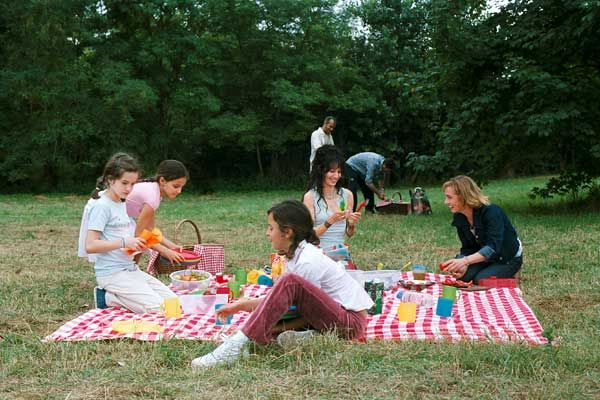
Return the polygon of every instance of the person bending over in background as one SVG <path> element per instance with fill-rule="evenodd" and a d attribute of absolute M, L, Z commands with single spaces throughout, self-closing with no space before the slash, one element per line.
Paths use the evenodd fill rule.
<path fill-rule="evenodd" d="M 372 152 L 363 152 L 350 157 L 345 164 L 345 175 L 348 181 L 348 187 L 353 194 L 354 202 L 353 212 L 357 206 L 357 192 L 360 187 L 364 198 L 367 202 L 366 209 L 371 212 L 375 212 L 375 208 L 374 193 L 382 200 L 386 200 L 386 196 L 384 190 L 384 174 L 391 172 L 395 165 L 394 160 Z"/>
<path fill-rule="evenodd" d="M 511 278 L 520 270 L 523 260 L 523 248 L 515 229 L 504 212 L 498 205 L 490 204 L 488 197 L 484 195 L 479 187 L 470 177 L 461 175 L 453 178 L 443 184 L 445 203 L 454 215 L 452 225 L 456 227 L 461 244 L 460 255 L 443 263 L 445 271 L 450 273 L 456 278 L 468 282 L 472 280 L 476 285 L 480 279 L 495 276 L 499 278 Z"/>

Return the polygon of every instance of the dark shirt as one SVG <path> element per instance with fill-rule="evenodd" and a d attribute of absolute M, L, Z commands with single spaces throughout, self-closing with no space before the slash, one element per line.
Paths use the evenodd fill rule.
<path fill-rule="evenodd" d="M 459 238 L 461 242 L 461 248 L 460 252 L 461 256 L 467 256 L 478 252 L 487 258 L 487 262 L 498 261 L 506 262 L 516 256 L 520 246 L 518 239 L 517 233 L 504 212 L 499 206 L 492 204 L 490 205 L 485 205 L 479 208 L 473 209 L 473 223 L 475 234 L 471 232 L 468 220 L 464 214 L 455 212 L 452 225 L 456 227 Z"/>

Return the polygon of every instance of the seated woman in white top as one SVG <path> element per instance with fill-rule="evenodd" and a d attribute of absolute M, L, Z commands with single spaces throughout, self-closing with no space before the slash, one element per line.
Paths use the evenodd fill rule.
<path fill-rule="evenodd" d="M 350 238 L 355 232 L 356 226 L 361 216 L 360 212 L 353 212 L 354 200 L 351 192 L 341 186 L 342 170 L 344 159 L 340 150 L 332 145 L 324 145 L 317 150 L 313 162 L 307 190 L 303 198 L 303 202 L 309 210 L 313 219 L 315 232 L 320 240 L 320 247 L 326 249 L 332 246 L 344 243 L 346 235 Z"/>

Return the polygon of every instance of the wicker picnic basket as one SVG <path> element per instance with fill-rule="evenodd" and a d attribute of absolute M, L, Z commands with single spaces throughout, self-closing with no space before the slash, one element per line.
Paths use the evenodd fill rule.
<path fill-rule="evenodd" d="M 154 263 L 154 268 L 156 269 L 156 273 L 161 274 L 169 274 L 173 272 L 192 267 L 201 261 L 201 255 L 196 256 L 190 255 L 193 252 L 196 245 L 202 243 L 202 235 L 200 234 L 200 230 L 194 221 L 188 219 L 184 219 L 179 222 L 175 228 L 175 233 L 173 237 L 176 243 L 183 224 L 188 224 L 192 226 L 196 234 L 196 243 L 182 246 L 182 249 L 187 253 L 186 261 L 177 264 L 173 264 L 167 259 L 165 257 L 159 256 Z"/>
<path fill-rule="evenodd" d="M 411 213 L 411 203 L 402 200 L 402 196 L 400 192 L 394 192 L 392 196 L 389 201 L 384 201 L 376 205 L 375 208 L 380 214 L 394 214 L 407 215 Z M 398 200 L 394 200 L 396 195 L 398 195 Z"/>

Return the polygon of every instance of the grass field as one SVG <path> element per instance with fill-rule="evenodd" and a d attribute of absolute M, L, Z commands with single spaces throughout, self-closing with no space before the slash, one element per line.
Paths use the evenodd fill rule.
<path fill-rule="evenodd" d="M 545 329 L 545 334 L 560 345 L 535 347 L 519 344 L 393 342 L 347 343 L 326 335 L 287 353 L 274 346 L 257 348 L 254 356 L 231 367 L 193 373 L 189 367 L 191 359 L 212 349 L 214 344 L 174 340 L 155 343 L 124 341 L 61 343 L 41 343 L 41 339 L 67 321 L 92 308 L 94 280 L 92 267 L 75 256 L 80 216 L 87 197 L 59 195 L 37 196 L 28 195 L 0 196 L 0 221 L 3 228 L 0 242 L 0 399 L 191 399 L 306 398 L 337 399 L 464 398 L 507 399 L 600 398 L 600 214 L 590 211 L 570 211 L 556 203 L 530 205 L 526 196 L 531 186 L 543 184 L 544 177 L 491 182 L 484 191 L 507 211 L 524 243 L 525 253 L 521 289 Z M 275 202 L 289 198 L 300 199 L 301 192 L 275 191 L 198 196 L 185 194 L 172 202 L 164 202 L 158 213 L 159 227 L 172 236 L 177 221 L 189 217 L 200 225 L 205 241 L 226 244 L 226 265 L 252 267 L 267 263 L 270 246 L 265 237 L 266 209 Z M 357 234 L 349 241 L 359 267 L 369 269 L 380 261 L 388 268 L 398 268 L 410 260 L 432 267 L 456 253 L 459 246 L 439 187 L 427 188 L 435 212 L 431 217 L 365 216 L 361 221 Z M 181 232 L 180 241 L 193 241 L 191 231 Z"/>

